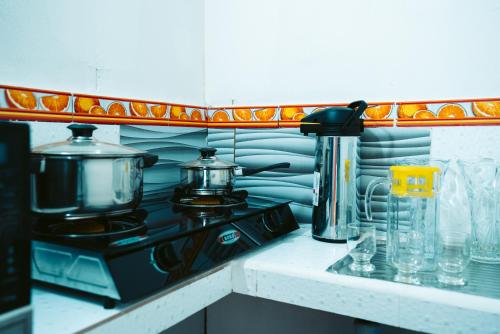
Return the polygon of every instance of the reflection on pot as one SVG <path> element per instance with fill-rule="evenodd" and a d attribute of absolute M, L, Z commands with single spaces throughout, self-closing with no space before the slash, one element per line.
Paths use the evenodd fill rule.
<path fill-rule="evenodd" d="M 153 166 L 158 161 L 158 156 L 147 154 L 146 152 L 119 145 L 105 143 L 95 140 L 92 136 L 92 132 L 97 128 L 93 125 L 73 124 L 68 127 L 74 134 L 66 141 L 37 147 L 33 149 L 31 157 L 32 167 L 32 211 L 42 214 L 55 216 L 59 218 L 76 219 L 107 215 L 117 215 L 132 211 L 141 203 L 143 192 L 143 169 Z"/>

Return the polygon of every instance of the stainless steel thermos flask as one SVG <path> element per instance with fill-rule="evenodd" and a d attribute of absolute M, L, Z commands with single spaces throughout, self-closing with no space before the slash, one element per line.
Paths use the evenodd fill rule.
<path fill-rule="evenodd" d="M 306 135 L 314 132 L 316 136 L 315 163 L 313 185 L 313 201 L 312 234 L 314 239 L 329 242 L 346 242 L 347 224 L 357 222 L 357 188 L 356 167 L 358 140 L 364 128 L 361 116 L 368 104 L 363 101 L 356 101 L 345 107 L 332 107 L 310 114 L 301 120 L 300 131 Z"/>

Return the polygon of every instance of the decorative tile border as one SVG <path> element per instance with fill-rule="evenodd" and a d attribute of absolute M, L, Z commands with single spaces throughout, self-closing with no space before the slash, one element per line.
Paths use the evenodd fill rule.
<path fill-rule="evenodd" d="M 235 128 L 244 127 L 267 128 L 277 128 L 279 125 L 279 106 L 234 106 L 232 107 L 211 107 L 207 109 L 207 126 L 215 128 Z"/>
<path fill-rule="evenodd" d="M 158 101 L 151 101 L 110 97 L 39 89 L 0 85 L 0 119 L 17 120 L 27 120 L 113 124 L 130 124 L 176 126 L 220 128 L 275 128 L 298 127 L 302 118 L 312 113 L 328 107 L 347 105 L 342 103 L 269 106 L 232 106 L 210 107 L 181 104 Z M 394 127 L 480 125 L 500 125 L 500 98 L 483 99 L 393 102 L 373 102 L 363 115 L 366 127 Z"/>
<path fill-rule="evenodd" d="M 74 96 L 74 117 L 75 121 L 88 121 L 100 123 L 101 122 L 123 124 L 140 124 L 206 127 L 206 108 L 198 106 L 187 105 L 153 101 L 117 98 L 79 94 Z"/>
<path fill-rule="evenodd" d="M 279 110 L 280 120 L 280 127 L 298 127 L 302 118 L 309 115 L 314 112 L 320 111 L 326 108 L 334 106 L 339 106 L 343 104 L 333 104 L 327 105 L 319 104 L 317 105 L 285 105 L 281 106 Z"/>
<path fill-rule="evenodd" d="M 399 103 L 395 104 L 397 119 L 397 127 L 426 126 L 458 126 L 481 125 L 500 125 L 500 98 L 494 98 L 492 99 L 445 100 L 437 101 L 419 101 Z"/>

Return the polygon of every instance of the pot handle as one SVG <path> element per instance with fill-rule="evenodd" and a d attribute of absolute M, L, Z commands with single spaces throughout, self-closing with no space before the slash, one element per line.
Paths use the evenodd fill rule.
<path fill-rule="evenodd" d="M 158 162 L 159 158 L 159 156 L 154 154 L 148 154 L 145 154 L 143 158 L 144 160 L 144 168 L 148 168 L 151 167 Z"/>
<path fill-rule="evenodd" d="M 40 174 L 45 172 L 45 158 L 38 156 L 31 156 L 30 159 L 30 172 L 33 174 Z"/>
<path fill-rule="evenodd" d="M 243 168 L 241 174 L 243 176 L 247 176 L 259 173 L 265 171 L 267 171 L 280 168 L 290 168 L 290 163 L 288 162 L 282 162 L 284 163 L 279 163 L 271 165 L 258 168 Z"/>

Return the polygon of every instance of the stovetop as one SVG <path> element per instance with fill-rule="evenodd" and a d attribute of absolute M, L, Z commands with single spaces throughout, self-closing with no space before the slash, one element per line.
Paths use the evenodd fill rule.
<path fill-rule="evenodd" d="M 113 300 L 127 301 L 144 296 L 196 274 L 200 273 L 298 228 L 297 223 L 287 202 L 274 202 L 266 199 L 248 198 L 241 206 L 227 208 L 185 208 L 174 205 L 168 199 L 144 201 L 139 209 L 130 215 L 80 223 L 64 222 L 35 218 L 33 222 L 33 254 L 32 277 L 40 281 L 68 288 L 87 292 Z"/>
<path fill-rule="evenodd" d="M 229 224 L 259 214 L 276 206 L 286 204 L 282 202 L 274 202 L 266 199 L 250 198 L 237 207 L 221 208 L 208 206 L 204 208 L 186 208 L 176 205 L 167 199 L 143 201 L 142 205 L 134 213 L 123 216 L 95 219 L 93 221 L 133 221 L 137 226 L 131 234 L 112 233 L 108 235 L 101 233 L 95 236 L 89 233 L 88 237 L 79 237 L 76 233 L 60 234 L 52 233 L 53 226 L 75 224 L 74 222 L 61 222 L 53 220 L 48 220 L 38 217 L 34 217 L 33 232 L 33 239 L 90 250 L 98 250 L 110 255 L 116 253 L 139 247 L 145 247 L 156 242 L 172 240 L 212 227 Z M 91 219 L 78 224 L 88 225 Z M 272 221 L 272 216 L 267 218 Z M 270 221 L 268 226 L 274 223 Z"/>

